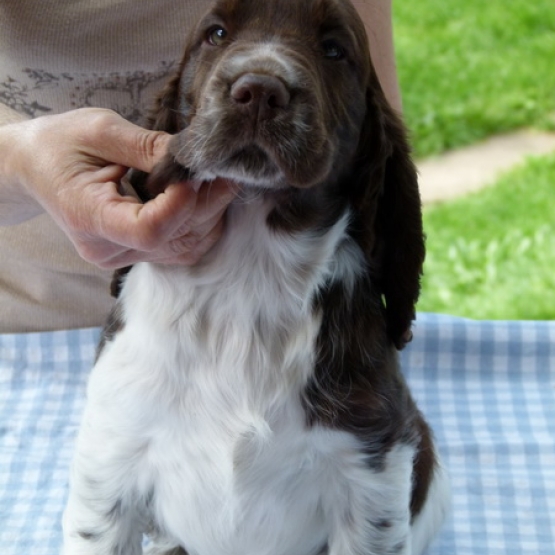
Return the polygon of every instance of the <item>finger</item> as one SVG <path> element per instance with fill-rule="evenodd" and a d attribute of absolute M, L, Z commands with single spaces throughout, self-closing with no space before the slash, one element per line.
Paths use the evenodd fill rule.
<path fill-rule="evenodd" d="M 103 269 L 110 270 L 114 270 L 134 265 L 143 262 L 148 262 L 155 263 L 164 258 L 158 255 L 154 252 L 148 253 L 131 249 L 127 249 L 119 252 L 111 257 L 106 259 L 101 262 L 97 262 L 96 265 Z"/>
<path fill-rule="evenodd" d="M 185 236 L 192 233 L 196 236 L 204 237 L 211 228 L 222 215 L 227 207 L 236 196 L 234 184 L 226 180 L 220 179 L 203 183 L 198 191 L 195 204 L 194 209 L 190 214 L 177 211 L 172 217 L 167 219 L 165 223 L 165 231 L 168 236 L 174 239 Z M 194 186 L 192 185 L 182 184 L 184 186 Z"/>
<path fill-rule="evenodd" d="M 222 216 L 225 209 L 234 197 L 233 186 L 223 179 L 204 184 L 198 196 L 190 182 L 169 185 L 164 192 L 145 204 L 132 197 L 119 195 L 115 181 L 88 187 L 92 200 L 81 204 L 95 207 L 93 214 L 76 210 L 79 222 L 66 227 L 77 229 L 80 222 L 88 222 L 78 235 L 79 251 L 84 258 L 103 267 L 113 267 L 121 261 L 132 262 L 163 257 L 188 257 L 188 252 L 194 250 L 212 231 Z M 100 181 L 121 177 L 124 169 L 120 166 L 114 165 L 95 170 L 95 177 Z M 137 255 L 131 255 L 132 251 L 138 251 Z M 155 252 L 154 256 L 146 255 Z"/>
<path fill-rule="evenodd" d="M 194 212 L 198 196 L 188 184 L 169 185 L 165 191 L 146 204 L 142 204 L 132 197 L 120 197 L 115 190 L 108 202 L 103 203 L 99 217 L 101 221 L 101 228 L 106 239 L 128 248 L 141 251 L 151 251 L 160 248 L 168 239 L 174 230 L 185 221 L 189 220 Z"/>
<path fill-rule="evenodd" d="M 228 207 L 224 205 L 220 210 L 201 222 L 192 226 L 190 221 L 184 223 L 175 230 L 172 236 L 170 236 L 170 241 L 175 241 L 183 238 L 190 237 L 197 240 L 197 241 L 205 237 L 216 225 L 224 216 Z"/>
<path fill-rule="evenodd" d="M 198 197 L 195 212 L 191 218 L 183 223 L 172 232 L 171 239 L 178 239 L 187 235 L 193 235 L 200 238 L 205 237 L 216 224 L 224 215 L 229 205 L 229 199 L 226 192 L 216 200 L 211 201 L 209 206 L 205 206 L 202 210 L 202 200 Z"/>
<path fill-rule="evenodd" d="M 156 260 L 157 263 L 172 265 L 185 265 L 190 266 L 197 263 L 211 250 L 221 237 L 225 225 L 224 220 L 220 218 L 214 227 L 203 237 L 198 240 L 193 248 L 180 252 L 179 248 L 173 248 L 175 252 L 171 256 L 161 257 Z"/>
<path fill-rule="evenodd" d="M 236 196 L 238 191 L 235 183 L 221 178 L 216 178 L 214 181 L 203 183 L 198 193 L 197 207 L 193 216 L 192 220 L 194 224 L 199 224 L 204 221 L 211 220 L 217 214 L 222 212 L 233 200 Z"/>
<path fill-rule="evenodd" d="M 99 158 L 147 172 L 151 172 L 155 164 L 161 160 L 166 153 L 171 136 L 165 132 L 147 130 L 128 121 L 114 113 L 105 111 L 98 114 L 96 124 L 94 128 L 92 143 L 90 147 L 95 155 Z"/>
<path fill-rule="evenodd" d="M 145 252 L 161 249 L 172 236 L 182 236 L 195 231 L 195 225 L 200 226 L 200 236 L 205 236 L 232 197 L 226 186 L 220 183 L 216 184 L 211 207 L 206 209 L 206 200 L 210 192 L 204 191 L 202 195 L 205 206 L 200 215 L 193 218 L 198 201 L 197 195 L 190 183 L 173 184 L 167 187 L 165 191 L 144 205 L 132 197 L 122 197 L 117 192 L 115 183 L 106 184 L 102 194 L 106 196 L 106 186 L 110 187 L 108 197 L 95 199 L 98 214 L 94 215 L 99 221 L 91 224 L 91 236 L 96 226 L 101 237 L 124 248 Z M 195 224 L 198 219 L 202 224 Z M 175 234 L 177 230 L 181 230 L 179 234 Z"/>
<path fill-rule="evenodd" d="M 222 235 L 225 223 L 223 218 L 224 208 L 221 213 L 214 216 L 211 222 L 206 225 L 199 235 L 190 234 L 187 236 L 178 238 L 170 242 L 162 248 L 148 252 L 129 249 L 112 249 L 112 253 L 101 258 L 96 257 L 95 264 L 104 269 L 115 269 L 135 264 L 139 262 L 148 262 L 172 265 L 194 265 L 211 249 Z"/>
<path fill-rule="evenodd" d="M 220 213 L 213 216 L 211 220 L 204 223 L 193 232 L 172 239 L 158 249 L 150 251 L 139 251 L 104 242 L 102 243 L 85 244 L 82 248 L 78 249 L 82 257 L 104 269 L 112 269 L 134 264 L 138 262 L 155 262 L 177 264 L 193 264 L 210 248 L 221 235 L 223 226 L 221 222 L 226 209 L 222 209 Z"/>
<path fill-rule="evenodd" d="M 199 241 L 194 249 L 187 254 L 186 260 L 178 260 L 177 263 L 190 264 L 195 264 L 201 260 L 214 246 L 220 238 L 223 232 L 225 224 L 224 219 L 220 218 L 214 227 Z"/>
<path fill-rule="evenodd" d="M 105 240 L 93 239 L 89 237 L 74 236 L 76 237 L 70 237 L 79 255 L 85 260 L 101 268 L 108 269 L 119 267 L 117 261 L 126 257 L 131 250 Z"/>
<path fill-rule="evenodd" d="M 138 255 L 137 251 L 127 250 L 116 255 L 112 258 L 99 262 L 94 263 L 100 268 L 106 270 L 116 270 L 130 266 L 132 266 L 137 263 L 142 261 Z"/>

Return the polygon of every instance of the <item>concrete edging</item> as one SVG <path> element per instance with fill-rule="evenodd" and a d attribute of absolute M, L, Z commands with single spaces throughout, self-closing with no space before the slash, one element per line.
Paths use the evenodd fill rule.
<path fill-rule="evenodd" d="M 421 196 L 424 204 L 429 204 L 447 201 L 480 189 L 493 183 L 503 173 L 524 162 L 528 157 L 547 154 L 555 151 L 555 133 L 551 133 L 533 130 L 522 130 L 514 133 L 491 137 L 482 142 L 427 159 L 417 161 Z"/>

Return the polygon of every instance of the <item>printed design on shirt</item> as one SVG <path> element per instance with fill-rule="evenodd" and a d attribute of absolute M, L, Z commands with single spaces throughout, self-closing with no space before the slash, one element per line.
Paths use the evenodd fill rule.
<path fill-rule="evenodd" d="M 46 106 L 37 100 L 45 89 L 62 88 L 69 92 L 69 108 L 77 108 L 97 106 L 109 107 L 130 121 L 139 122 L 143 117 L 145 101 L 151 100 L 143 98 L 146 89 L 151 85 L 165 80 L 173 71 L 176 66 L 176 62 L 161 62 L 155 71 L 145 71 L 98 73 L 67 73 L 56 74 L 42 70 L 28 68 L 23 70 L 24 77 L 18 80 L 9 75 L 0 85 L 0 102 L 20 113 L 33 117 L 43 115 L 53 110 L 51 106 Z"/>
<path fill-rule="evenodd" d="M 42 105 L 37 101 L 32 99 L 34 92 L 57 85 L 61 80 L 72 80 L 68 74 L 61 74 L 56 76 L 45 71 L 26 69 L 24 71 L 28 77 L 28 82 L 19 81 L 9 76 L 5 81 L 0 83 L 0 102 L 19 113 L 34 117 L 50 112 L 51 108 Z"/>

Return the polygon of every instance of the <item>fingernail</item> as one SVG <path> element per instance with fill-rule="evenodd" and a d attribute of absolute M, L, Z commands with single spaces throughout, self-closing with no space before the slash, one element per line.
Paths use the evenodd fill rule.
<path fill-rule="evenodd" d="M 198 194 L 199 191 L 203 184 L 203 181 L 193 179 L 193 180 L 190 181 L 191 185 L 191 187 L 196 194 Z"/>

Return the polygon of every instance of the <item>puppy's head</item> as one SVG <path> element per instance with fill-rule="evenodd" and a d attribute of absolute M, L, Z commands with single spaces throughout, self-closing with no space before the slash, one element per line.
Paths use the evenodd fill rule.
<path fill-rule="evenodd" d="M 309 187 L 327 180 L 347 166 L 355 151 L 365 110 L 365 84 L 368 79 L 369 63 L 363 28 L 349 3 L 315 0 L 300 2 L 293 0 L 262 1 L 256 0 L 222 0 L 202 19 L 189 39 L 180 71 L 164 92 L 152 122 L 155 128 L 179 133 L 173 145 L 173 154 L 177 162 L 189 168 L 200 178 L 227 177 L 244 184 L 268 188 Z"/>
<path fill-rule="evenodd" d="M 159 99 L 149 126 L 175 134 L 168 159 L 150 176 L 145 197 L 155 194 L 174 176 L 181 179 L 190 172 L 200 179 L 228 178 L 247 186 L 273 191 L 294 191 L 286 196 L 289 209 L 287 220 L 302 227 L 304 219 L 328 223 L 348 205 L 352 214 L 351 233 L 364 252 L 375 289 L 382 295 L 389 337 L 400 349 L 408 338 L 419 288 L 424 252 L 419 193 L 403 125 L 385 99 L 371 63 L 364 26 L 349 0 L 219 0 L 198 24 L 188 41 L 180 68 Z"/>

